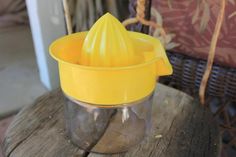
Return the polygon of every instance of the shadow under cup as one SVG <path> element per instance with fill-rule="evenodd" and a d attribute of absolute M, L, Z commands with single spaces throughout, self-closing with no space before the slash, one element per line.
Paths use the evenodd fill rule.
<path fill-rule="evenodd" d="M 134 146 L 140 143 L 148 133 L 150 131 L 151 123 L 151 112 L 153 96 L 153 93 L 141 100 L 131 103 L 112 106 L 96 106 L 92 104 L 84 103 L 66 96 L 65 111 L 66 124 L 66 128 L 67 134 L 73 143 L 82 149 L 89 152 L 93 152 L 107 154 L 111 154 L 125 152 Z"/>

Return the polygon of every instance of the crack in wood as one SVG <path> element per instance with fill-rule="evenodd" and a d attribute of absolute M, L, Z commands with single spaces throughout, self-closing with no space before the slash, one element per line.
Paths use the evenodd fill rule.
<path fill-rule="evenodd" d="M 30 134 L 16 144 L 12 149 L 7 155 L 7 157 L 10 157 L 13 151 L 21 144 L 26 140 L 28 139 L 26 138 L 29 138 L 34 132 L 33 130 Z M 35 128 L 36 131 L 40 126 L 37 126 L 39 127 Z"/>

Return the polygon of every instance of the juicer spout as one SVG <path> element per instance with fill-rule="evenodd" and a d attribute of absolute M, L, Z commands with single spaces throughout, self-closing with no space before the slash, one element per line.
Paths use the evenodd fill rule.
<path fill-rule="evenodd" d="M 164 58 L 160 58 L 156 63 L 156 68 L 157 76 L 161 76 L 170 75 L 174 72 L 173 71 L 172 67 L 167 59 L 168 58 L 162 57 Z"/>
<path fill-rule="evenodd" d="M 159 76 L 171 75 L 173 73 L 173 69 L 166 54 L 164 47 L 163 47 L 161 42 L 157 39 L 155 39 L 154 43 L 155 47 L 154 45 L 154 51 L 156 51 L 158 55 L 159 58 L 161 58 L 156 61 L 156 75 Z"/>

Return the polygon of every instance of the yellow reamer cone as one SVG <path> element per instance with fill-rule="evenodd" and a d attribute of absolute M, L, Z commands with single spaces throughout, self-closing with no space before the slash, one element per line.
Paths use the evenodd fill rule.
<path fill-rule="evenodd" d="M 139 100 L 149 95 L 155 89 L 156 79 L 158 76 L 169 75 L 172 73 L 172 68 L 166 56 L 166 54 L 159 40 L 150 36 L 141 33 L 131 32 L 127 31 L 117 19 L 108 13 L 107 13 L 98 20 L 88 32 L 83 32 L 77 33 L 63 37 L 53 42 L 50 47 L 50 55 L 57 60 L 59 65 L 59 71 L 62 90 L 67 95 L 78 100 L 96 105 L 117 105 L 129 103 Z"/>

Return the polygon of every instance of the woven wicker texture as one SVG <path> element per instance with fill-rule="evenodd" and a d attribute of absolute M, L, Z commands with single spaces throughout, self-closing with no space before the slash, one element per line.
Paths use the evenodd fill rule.
<path fill-rule="evenodd" d="M 169 77 L 165 78 L 165 80 L 171 84 L 175 84 L 174 86 L 177 88 L 182 90 L 189 94 L 194 95 L 198 92 L 203 73 L 204 73 L 206 62 L 205 60 L 197 59 L 180 54 L 171 52 L 167 52 L 171 63 L 173 65 L 174 71 L 173 75 Z M 214 65 L 211 74 L 207 88 L 207 94 L 210 96 L 220 97 L 223 99 L 227 99 L 232 101 L 236 101 L 236 69 L 234 68 L 229 68 L 218 65 Z"/>

